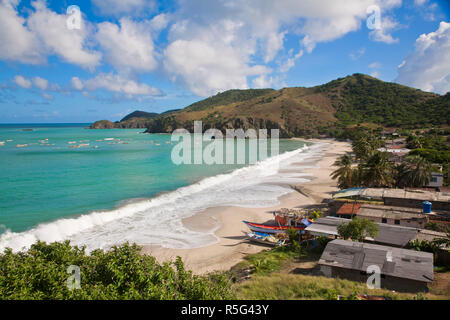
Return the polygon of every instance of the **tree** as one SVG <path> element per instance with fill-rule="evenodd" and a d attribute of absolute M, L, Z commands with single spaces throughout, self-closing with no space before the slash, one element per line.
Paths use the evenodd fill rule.
<path fill-rule="evenodd" d="M 416 155 L 412 155 L 406 157 L 401 165 L 399 166 L 398 171 L 399 171 L 398 184 L 401 187 L 420 187 L 424 186 L 428 184 L 431 178 L 431 174 L 433 171 L 433 165 L 424 158 Z"/>
<path fill-rule="evenodd" d="M 354 168 L 352 168 L 352 159 L 348 154 L 344 154 L 335 161 L 334 165 L 339 168 L 331 173 L 331 177 L 338 180 L 338 184 L 339 188 L 343 189 L 348 188 L 355 186 L 357 178 L 357 170 Z"/>
<path fill-rule="evenodd" d="M 356 158 L 363 160 L 369 158 L 376 152 L 378 148 L 382 147 L 384 144 L 380 136 L 372 132 L 368 132 L 367 134 L 361 136 L 356 140 L 352 144 L 352 149 L 355 154 Z"/>
<path fill-rule="evenodd" d="M 379 229 L 378 225 L 374 222 L 370 220 L 363 218 L 358 218 L 356 217 L 347 223 L 340 224 L 337 228 L 338 234 L 346 240 L 350 238 L 354 241 L 363 242 L 367 236 L 375 238 L 378 233 Z"/>
<path fill-rule="evenodd" d="M 365 162 L 361 164 L 362 174 L 362 181 L 366 186 L 373 187 L 389 187 L 393 185 L 394 181 L 394 173 L 392 165 L 389 160 L 387 152 L 379 152 L 377 151 Z"/>

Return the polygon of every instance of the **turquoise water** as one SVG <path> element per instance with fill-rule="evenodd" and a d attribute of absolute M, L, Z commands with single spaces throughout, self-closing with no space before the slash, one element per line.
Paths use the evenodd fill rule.
<path fill-rule="evenodd" d="M 0 141 L 4 142 L 0 149 L 0 233 L 17 233 L 32 229 L 43 223 L 48 223 L 63 218 L 72 218 L 95 211 L 111 210 L 139 199 L 145 199 L 195 183 L 204 178 L 230 172 L 244 165 L 174 165 L 170 157 L 175 142 L 170 141 L 171 135 L 141 134 L 142 129 L 87 130 L 85 124 L 70 124 L 68 125 L 0 125 Z M 280 153 L 300 148 L 305 144 L 298 141 L 280 140 Z M 90 144 L 76 148 L 70 148 L 81 144 Z"/>

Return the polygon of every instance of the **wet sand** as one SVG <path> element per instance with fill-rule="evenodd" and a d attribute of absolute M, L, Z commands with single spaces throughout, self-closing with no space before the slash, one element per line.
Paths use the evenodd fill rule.
<path fill-rule="evenodd" d="M 325 142 L 329 143 L 326 150 L 315 159 L 309 159 L 304 162 L 297 164 L 303 167 L 314 166 L 313 168 L 307 168 L 299 171 L 310 181 L 296 185 L 292 192 L 279 198 L 279 204 L 273 207 L 265 208 L 248 208 L 229 206 L 209 208 L 193 216 L 183 220 L 184 225 L 190 229 L 211 234 L 212 239 L 217 238 L 216 243 L 204 247 L 188 249 L 170 249 L 159 246 L 145 245 L 142 253 L 154 255 L 159 262 L 173 260 L 179 255 L 183 260 L 188 268 L 198 275 L 218 270 L 227 270 L 242 260 L 246 255 L 258 252 L 268 247 L 251 243 L 245 240 L 244 231 L 249 231 L 241 220 L 247 220 L 262 223 L 273 219 L 273 211 L 282 208 L 299 208 L 314 204 L 322 203 L 323 199 L 331 197 L 331 193 L 338 190 L 335 181 L 330 178 L 330 173 L 335 170 L 333 164 L 338 156 L 350 150 L 350 145 L 345 142 L 338 142 L 331 140 L 309 140 L 313 142 Z M 280 174 L 285 170 L 294 170 L 290 168 L 280 169 Z"/>

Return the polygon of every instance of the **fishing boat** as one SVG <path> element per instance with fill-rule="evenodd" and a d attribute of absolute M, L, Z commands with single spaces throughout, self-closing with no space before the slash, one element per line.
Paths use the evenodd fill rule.
<path fill-rule="evenodd" d="M 243 221 L 249 228 L 251 231 L 256 232 L 270 233 L 271 234 L 284 233 L 291 228 L 292 228 L 299 231 L 303 230 L 307 227 L 305 225 L 295 226 L 281 226 L 271 225 L 261 224 L 245 221 Z"/>
<path fill-rule="evenodd" d="M 267 245 L 275 246 L 279 246 L 284 245 L 286 240 L 284 239 L 279 239 L 272 235 L 272 234 L 256 232 L 246 232 L 246 237 L 251 241 Z"/>

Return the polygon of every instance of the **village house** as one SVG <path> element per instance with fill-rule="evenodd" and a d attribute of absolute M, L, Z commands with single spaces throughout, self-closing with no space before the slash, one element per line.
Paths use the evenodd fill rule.
<path fill-rule="evenodd" d="M 443 179 L 444 177 L 442 173 L 437 172 L 433 172 L 431 175 L 431 178 L 429 182 L 426 186 L 427 187 L 432 187 L 436 188 L 444 186 L 443 185 Z"/>
<path fill-rule="evenodd" d="M 419 229 L 381 223 L 377 223 L 379 230 L 375 238 L 367 237 L 364 241 L 378 244 L 399 247 L 405 247 L 408 243 L 410 241 L 416 238 L 419 231 Z M 305 233 L 314 237 L 324 236 L 330 238 L 338 238 L 338 234 L 337 227 L 342 223 L 348 223 L 349 219 L 334 217 L 325 217 L 317 220 L 309 226 L 305 228 Z"/>
<path fill-rule="evenodd" d="M 438 192 L 430 190 L 421 190 L 382 188 L 365 188 L 359 190 L 358 196 L 361 198 L 373 200 L 379 200 L 384 202 L 384 205 L 391 206 L 415 208 L 422 208 L 422 202 L 427 201 L 432 202 L 432 210 L 439 210 L 450 211 L 450 193 L 444 192 Z"/>
<path fill-rule="evenodd" d="M 345 203 L 337 210 L 336 215 L 337 217 L 346 218 L 351 218 L 355 216 L 368 219 L 378 223 L 385 223 L 393 225 L 397 225 L 416 228 L 424 228 L 429 221 L 429 214 L 424 214 L 421 208 L 410 208 L 389 206 L 379 205 L 351 203 Z"/>
<path fill-rule="evenodd" d="M 370 270 L 377 268 L 380 272 L 380 287 L 398 291 L 411 292 L 428 291 L 428 284 L 432 282 L 434 278 L 433 271 L 433 254 L 425 252 L 396 248 L 372 244 L 355 242 L 343 240 L 334 240 L 328 243 L 320 259 L 318 264 L 323 275 L 330 277 L 336 277 L 343 278 L 355 281 L 366 282 L 371 274 Z"/>

